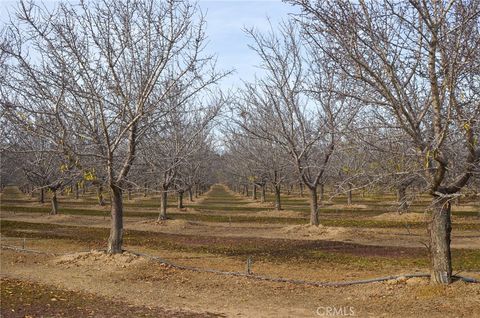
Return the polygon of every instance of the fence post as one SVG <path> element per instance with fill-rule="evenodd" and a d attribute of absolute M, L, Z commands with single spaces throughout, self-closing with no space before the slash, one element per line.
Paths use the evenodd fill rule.
<path fill-rule="evenodd" d="M 246 271 L 247 275 L 251 275 L 253 273 L 252 268 L 253 264 L 253 260 L 252 256 L 248 256 L 246 266 Z"/>

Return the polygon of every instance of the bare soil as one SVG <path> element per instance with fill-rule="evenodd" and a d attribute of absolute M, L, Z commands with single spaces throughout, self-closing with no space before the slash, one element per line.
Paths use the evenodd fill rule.
<path fill-rule="evenodd" d="M 469 284 L 458 281 L 448 286 L 431 286 L 427 279 L 402 277 L 384 282 L 342 287 L 321 287 L 257 280 L 251 278 L 206 272 L 211 269 L 228 272 L 246 272 L 246 257 L 253 257 L 253 273 L 270 277 L 322 282 L 345 281 L 426 272 L 429 259 L 424 246 L 426 230 L 421 228 L 408 228 L 408 222 L 423 222 L 423 213 L 386 213 L 376 216 L 365 214 L 359 216 L 363 221 L 398 221 L 398 227 L 383 228 L 295 225 L 175 220 L 158 221 L 154 218 L 125 217 L 124 254 L 108 255 L 103 251 L 110 223 L 109 217 L 81 215 L 48 215 L 2 211 L 1 262 L 2 317 L 251 317 L 318 317 L 328 308 L 353 311 L 355 317 L 475 317 L 480 307 L 480 284 Z M 232 215 L 296 218 L 304 212 L 292 210 L 278 211 L 263 210 L 261 204 L 218 187 L 196 203 L 208 210 L 210 204 L 219 208 L 218 213 Z M 480 234 L 474 230 L 459 230 L 454 227 L 452 241 L 454 258 L 464 264 L 462 275 L 480 279 L 480 269 L 475 268 L 479 258 Z M 182 270 L 136 253 L 152 255 L 182 266 L 195 267 L 198 271 Z M 6 249 L 7 245 L 24 246 L 28 249 L 48 252 L 51 254 L 38 254 Z M 203 213 L 201 209 L 187 208 L 176 213 Z M 139 206 L 138 210 L 155 211 L 151 206 Z M 235 209 L 223 211 L 222 206 L 229 206 L 229 200 Z M 365 209 L 359 204 L 348 208 Z M 335 204 L 340 211 L 346 206 Z M 240 206 L 251 207 L 242 212 Z"/>
<path fill-rule="evenodd" d="M 134 307 L 160 309 L 165 307 L 174 311 L 193 311 L 199 313 L 208 312 L 231 317 L 315 317 L 319 307 L 352 307 L 357 317 L 418 317 L 427 315 L 429 317 L 472 317 L 480 305 L 480 286 L 458 282 L 446 287 L 431 286 L 420 280 L 404 280 L 338 288 L 330 287 L 312 287 L 282 283 L 256 281 L 246 278 L 178 270 L 149 262 L 142 262 L 130 267 L 122 267 L 100 266 L 96 263 L 89 264 L 81 263 L 81 266 L 66 266 L 52 262 L 53 257 L 41 255 L 26 255 L 8 251 L 2 251 L 2 272 L 10 277 L 15 277 L 19 280 L 43 284 L 59 289 L 76 293 L 91 293 L 103 299 L 114 299 Z M 328 271 L 332 269 L 318 269 Z"/>
<path fill-rule="evenodd" d="M 379 220 L 390 221 L 397 221 L 418 222 L 425 222 L 426 220 L 426 215 L 423 213 L 401 213 L 401 214 L 397 212 L 388 212 L 373 217 L 373 219 Z"/>
<path fill-rule="evenodd" d="M 56 258 L 53 260 L 54 264 L 61 265 L 66 265 L 67 267 L 71 265 L 80 266 L 92 265 L 101 266 L 107 266 L 111 268 L 115 268 L 120 267 L 124 268 L 146 262 L 148 260 L 144 258 L 129 252 L 125 252 L 121 254 L 113 254 L 115 255 L 108 254 L 104 251 L 97 250 L 93 250 L 88 252 L 79 252 L 70 254 L 66 254 Z"/>
<path fill-rule="evenodd" d="M 316 240 L 320 239 L 341 241 L 369 245 L 402 246 L 424 247 L 424 243 L 427 239 L 425 230 L 409 228 L 407 223 L 403 228 L 364 228 L 352 227 L 348 228 L 338 227 L 332 227 L 329 231 L 327 227 L 321 226 L 316 229 L 308 225 L 286 226 L 275 224 L 235 223 L 221 223 L 179 220 L 158 221 L 154 219 L 124 217 L 124 228 L 142 231 L 150 231 L 166 233 L 178 233 L 203 236 L 213 234 L 220 237 L 248 237 L 271 238 L 282 238 L 308 240 Z M 33 213 L 15 213 L 1 211 L 1 219 L 37 223 L 45 223 L 106 228 L 110 226 L 109 218 L 98 216 L 64 215 L 44 215 Z M 452 248 L 459 248 L 480 249 L 480 232 L 473 230 L 457 230 L 453 229 L 452 236 Z M 386 213 L 388 220 L 402 216 L 396 213 Z M 414 214 L 414 218 L 423 217 L 423 214 L 413 213 L 407 215 Z"/>
<path fill-rule="evenodd" d="M 0 311 L 1 317 L 9 318 L 18 317 L 133 317 L 193 317 L 217 317 L 218 315 L 207 313 L 202 314 L 193 312 L 169 310 L 158 307 L 136 306 L 120 301 L 115 301 L 92 293 L 81 291 L 72 291 L 53 287 L 48 285 L 25 280 L 21 280 L 4 277 L 1 280 L 1 293 L 2 305 Z"/>

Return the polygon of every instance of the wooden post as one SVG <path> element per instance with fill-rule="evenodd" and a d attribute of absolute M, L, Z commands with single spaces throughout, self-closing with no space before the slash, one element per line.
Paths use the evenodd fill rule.
<path fill-rule="evenodd" d="M 246 271 L 247 275 L 249 275 L 253 274 L 252 268 L 253 266 L 253 260 L 252 256 L 248 256 L 246 264 Z"/>

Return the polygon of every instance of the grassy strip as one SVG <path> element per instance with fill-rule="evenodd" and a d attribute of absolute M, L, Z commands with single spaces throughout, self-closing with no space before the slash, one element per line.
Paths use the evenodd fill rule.
<path fill-rule="evenodd" d="M 428 265 L 428 260 L 426 250 L 422 248 L 416 248 L 372 246 L 338 242 L 320 241 L 311 241 L 253 238 L 234 238 L 172 234 L 142 231 L 126 230 L 124 240 L 126 245 L 144 246 L 154 249 L 158 248 L 179 251 L 222 255 L 244 259 L 248 256 L 252 256 L 258 261 L 267 261 L 283 263 L 296 263 L 300 262 L 322 266 L 328 265 L 359 269 L 373 270 L 379 266 L 424 267 Z M 2 234 L 9 237 L 23 237 L 30 238 L 77 241 L 81 244 L 96 248 L 104 246 L 109 233 L 108 229 L 25 222 L 7 221 L 1 220 Z M 456 270 L 478 270 L 480 266 L 480 250 L 453 249 L 452 253 Z"/>
<path fill-rule="evenodd" d="M 236 223 L 280 224 L 293 225 L 308 224 L 308 217 L 293 217 L 289 218 L 281 217 L 245 216 L 237 215 L 215 214 L 199 214 L 177 213 L 168 213 L 169 217 L 177 219 L 196 221 L 227 223 L 231 222 Z M 355 219 L 329 219 L 322 216 L 321 223 L 326 226 L 345 227 L 378 228 L 401 228 L 405 227 L 412 228 L 425 228 L 425 222 L 412 222 L 390 221 Z M 60 210 L 62 214 L 73 215 L 100 216 L 108 216 L 110 212 L 108 211 L 81 209 L 71 209 L 65 208 Z M 1 208 L 5 211 L 35 213 L 49 213 L 51 209 L 44 207 L 36 207 L 10 206 Z M 144 211 L 128 211 L 123 213 L 125 217 L 147 217 L 154 218 L 158 216 L 158 212 Z M 480 230 L 480 223 L 454 223 L 454 228 L 461 230 Z"/>
<path fill-rule="evenodd" d="M 202 204 L 187 204 L 186 207 L 194 208 L 201 211 L 210 212 L 248 212 L 275 211 L 270 207 L 251 207 L 220 204 L 206 204 L 203 201 Z M 335 214 L 339 215 L 352 216 L 360 215 L 365 216 L 375 216 L 385 213 L 385 210 L 355 209 L 345 208 L 345 209 L 322 207 L 319 213 Z M 22 206 L 20 204 L 31 203 L 35 203 L 31 201 L 15 201 L 5 200 L 5 203 L 19 204 L 20 205 L 3 205 L 1 209 L 11 211 L 19 211 L 28 212 L 21 209 L 25 208 L 32 212 L 38 212 L 34 209 L 43 209 L 42 212 L 47 212 L 51 209 L 47 207 L 29 206 Z M 479 218 L 479 212 L 471 210 L 473 211 L 452 211 L 452 215 L 466 217 Z M 125 207 L 146 208 L 159 208 L 159 204 L 144 204 L 142 201 L 137 203 L 124 204 Z M 66 205 L 81 206 L 89 205 L 93 207 L 98 207 L 98 204 L 87 204 L 86 202 L 72 201 L 66 201 L 64 202 L 60 202 Z M 308 207 L 287 207 L 284 205 L 285 210 L 292 210 L 308 214 L 310 210 Z M 168 208 L 176 208 L 176 204 L 169 204 Z M 409 211 L 412 213 L 425 213 L 422 211 Z M 77 210 L 85 211 L 88 209 L 74 208 Z"/>

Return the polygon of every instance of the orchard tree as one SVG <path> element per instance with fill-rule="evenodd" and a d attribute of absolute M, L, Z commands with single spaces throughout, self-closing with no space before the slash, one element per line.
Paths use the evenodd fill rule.
<path fill-rule="evenodd" d="M 226 138 L 225 142 L 229 156 L 229 168 L 234 170 L 234 175 L 245 182 L 249 181 L 256 186 L 260 186 L 260 201 L 265 203 L 266 189 L 267 183 L 273 187 L 275 196 L 274 204 L 275 210 L 281 210 L 281 188 L 288 174 L 292 172 L 290 168 L 291 164 L 287 159 L 288 157 L 283 148 L 271 141 L 260 138 L 250 133 L 246 122 L 243 126 L 229 127 L 226 133 Z"/>
<path fill-rule="evenodd" d="M 17 145 L 14 154 L 19 158 L 19 163 L 26 178 L 36 189 L 40 191 L 40 202 L 44 203 L 44 194 L 47 189 L 51 194 L 51 202 L 52 208 L 50 214 L 55 215 L 58 213 L 58 205 L 57 192 L 69 186 L 76 178 L 76 168 L 62 162 L 62 158 L 55 150 L 49 149 L 50 145 L 43 140 L 33 139 L 32 136 L 26 136 L 26 140 L 30 142 L 26 145 Z"/>
<path fill-rule="evenodd" d="M 122 1 L 104 0 L 100 1 L 82 1 L 78 4 L 60 3 L 52 12 L 29 2 L 21 1 L 16 14 L 3 33 L 1 52 L 6 55 L 7 73 L 0 86 L 2 107 L 8 105 L 11 116 L 24 117 L 25 126 L 35 122 L 37 116 L 47 117 L 56 128 L 38 127 L 36 133 L 51 142 L 66 159 L 82 168 L 89 168 L 82 162 L 95 158 L 102 170 L 99 174 L 105 175 L 111 198 L 111 225 L 108 243 L 108 253 L 121 253 L 123 236 L 123 204 L 122 195 L 128 175 L 137 155 L 137 147 L 142 138 L 171 110 L 165 107 L 165 98 L 179 81 L 192 88 L 200 89 L 222 77 L 213 67 L 213 58 L 203 53 L 205 45 L 205 20 L 197 6 L 185 1 L 126 0 Z"/>
<path fill-rule="evenodd" d="M 480 1 L 421 1 L 417 0 L 401 1 L 326 1 L 290 0 L 302 9 L 302 13 L 298 18 L 308 39 L 321 54 L 327 54 L 339 72 L 357 84 L 343 94 L 364 102 L 382 123 L 385 130 L 401 129 L 410 138 L 411 150 L 417 158 L 416 171 L 420 171 L 428 185 L 428 192 L 432 198 L 430 218 L 428 228 L 430 239 L 431 279 L 433 283 L 449 284 L 452 280 L 452 271 L 450 247 L 451 233 L 451 200 L 471 181 L 479 166 L 480 150 L 478 142 L 480 120 L 480 71 L 479 67 L 480 61 Z"/>
<path fill-rule="evenodd" d="M 203 150 L 208 140 L 213 121 L 217 116 L 226 99 L 219 93 L 208 96 L 202 101 L 197 95 L 198 91 L 192 91 L 190 86 L 177 86 L 173 94 L 169 95 L 166 101 L 166 107 L 171 110 L 165 115 L 163 124 L 154 127 L 141 145 L 140 155 L 147 169 L 160 184 L 161 204 L 158 220 L 167 220 L 167 208 L 168 192 L 175 191 L 171 188 L 177 185 L 177 191 L 182 197 L 186 187 L 187 175 L 181 176 L 180 172 L 186 173 L 185 167 Z"/>
<path fill-rule="evenodd" d="M 334 88 L 342 85 L 342 81 L 335 76 L 336 71 L 327 59 L 313 55 L 307 50 L 303 49 L 305 43 L 300 36 L 298 28 L 292 23 L 282 23 L 278 34 L 272 30 L 269 34 L 263 34 L 253 30 L 248 31 L 254 42 L 252 48 L 261 58 L 261 66 L 265 71 L 265 76 L 255 83 L 246 85 L 241 102 L 238 107 L 238 124 L 253 136 L 275 143 L 287 153 L 298 176 L 310 191 L 310 224 L 319 225 L 319 217 L 317 191 L 318 184 L 325 182 L 324 177 L 336 145 L 342 133 L 342 125 L 346 126 L 350 114 L 345 107 L 348 103 L 348 99 L 336 94 Z"/>

